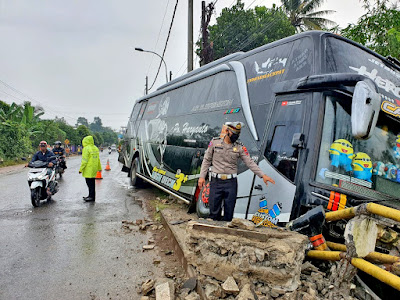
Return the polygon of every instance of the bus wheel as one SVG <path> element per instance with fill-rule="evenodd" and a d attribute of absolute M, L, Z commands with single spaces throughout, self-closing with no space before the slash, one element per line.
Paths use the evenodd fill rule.
<path fill-rule="evenodd" d="M 131 186 L 138 187 L 141 185 L 142 181 L 142 179 L 137 176 L 137 173 L 139 169 L 139 160 L 137 156 L 133 161 L 130 170 L 130 182 Z"/>
<path fill-rule="evenodd" d="M 210 187 L 210 183 L 208 182 L 202 189 L 199 194 L 196 205 L 196 209 L 197 215 L 201 218 L 208 218 L 209 214 L 210 214 L 209 203 L 208 201 L 209 197 Z"/>

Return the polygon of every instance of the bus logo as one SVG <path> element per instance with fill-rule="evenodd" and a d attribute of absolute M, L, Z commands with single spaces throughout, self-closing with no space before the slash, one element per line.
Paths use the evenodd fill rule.
<path fill-rule="evenodd" d="M 396 106 L 396 105 L 388 101 L 383 101 L 381 105 L 381 109 L 385 112 L 396 117 L 400 118 L 400 106 Z"/>

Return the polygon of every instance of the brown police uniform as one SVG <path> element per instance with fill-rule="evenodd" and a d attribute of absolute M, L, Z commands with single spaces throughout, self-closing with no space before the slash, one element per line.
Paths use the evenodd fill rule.
<path fill-rule="evenodd" d="M 264 174 L 255 162 L 251 159 L 245 146 L 239 142 L 235 142 L 231 144 L 225 143 L 223 138 L 214 138 L 210 143 L 204 157 L 201 168 L 200 177 L 205 178 L 210 166 L 211 166 L 211 176 L 209 201 L 210 213 L 210 218 L 221 221 L 222 200 L 224 200 L 224 221 L 231 221 L 233 217 L 233 214 L 236 202 L 237 190 L 237 166 L 239 157 L 246 164 L 248 168 L 261 178 L 262 178 Z"/>

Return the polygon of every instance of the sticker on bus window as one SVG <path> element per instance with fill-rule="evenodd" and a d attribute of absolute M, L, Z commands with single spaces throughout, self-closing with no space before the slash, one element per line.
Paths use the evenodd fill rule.
<path fill-rule="evenodd" d="M 283 101 L 281 104 L 281 106 L 286 106 L 299 105 L 303 102 L 301 101 Z"/>

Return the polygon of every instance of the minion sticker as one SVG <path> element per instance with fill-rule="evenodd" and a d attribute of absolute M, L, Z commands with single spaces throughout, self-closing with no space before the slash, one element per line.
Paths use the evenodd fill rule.
<path fill-rule="evenodd" d="M 357 152 L 359 153 L 356 153 L 352 161 L 353 171 L 354 177 L 360 179 L 365 180 L 369 182 L 373 182 L 371 181 L 372 173 L 372 164 L 371 159 L 367 154 L 362 152 Z"/>
<path fill-rule="evenodd" d="M 396 159 L 400 159 L 400 133 L 399 135 L 398 133 L 397 138 L 395 142 L 395 146 L 393 147 L 394 153 L 394 155 Z"/>
<path fill-rule="evenodd" d="M 348 141 L 344 139 L 338 139 L 333 142 L 329 150 L 330 157 L 331 161 L 331 165 L 337 167 L 335 168 L 342 167 L 345 169 L 346 173 L 347 172 L 352 170 L 352 166 L 351 166 L 354 155 L 353 148 L 352 144 Z"/>

